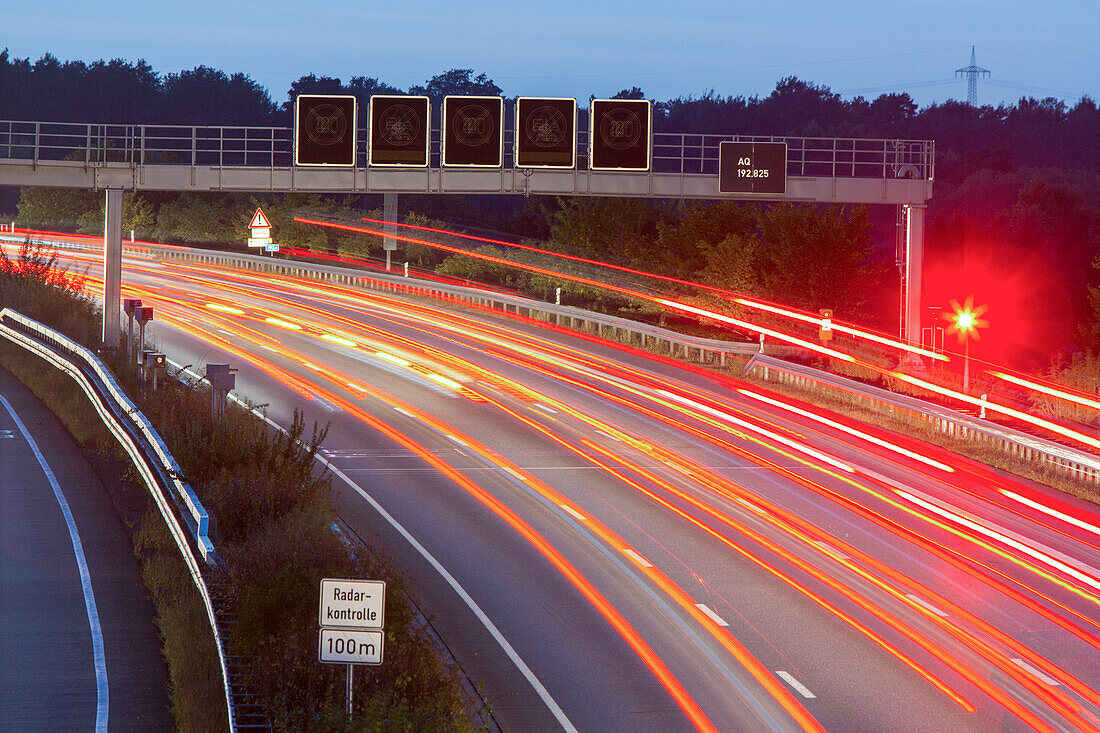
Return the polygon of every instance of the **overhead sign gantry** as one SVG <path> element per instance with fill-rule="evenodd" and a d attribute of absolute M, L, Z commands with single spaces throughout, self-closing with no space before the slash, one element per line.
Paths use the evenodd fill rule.
<path fill-rule="evenodd" d="M 371 98 L 365 146 L 359 144 L 357 100 L 352 95 L 303 95 L 295 101 L 294 128 L 83 124 L 0 120 L 0 185 L 107 189 L 105 294 L 117 303 L 122 190 L 384 193 L 386 216 L 396 215 L 396 196 L 401 193 L 480 193 L 699 199 L 778 200 L 803 202 L 902 205 L 906 211 L 905 333 L 911 341 L 919 340 L 921 275 L 925 202 L 931 197 L 934 172 L 933 141 L 781 137 L 654 132 L 652 104 L 646 100 L 592 100 L 584 126 L 573 99 L 517 99 L 515 124 L 505 127 L 505 104 L 500 97 L 448 97 L 443 104 L 441 128 L 433 129 L 430 99 L 416 96 L 380 95 Z M 104 343 L 118 343 L 118 317 L 107 307 L 104 324 Z"/>

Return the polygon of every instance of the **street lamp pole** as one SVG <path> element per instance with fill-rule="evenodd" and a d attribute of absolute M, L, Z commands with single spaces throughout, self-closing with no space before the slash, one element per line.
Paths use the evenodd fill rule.
<path fill-rule="evenodd" d="M 963 394 L 969 394 L 969 363 L 970 339 L 966 338 L 964 342 L 965 343 L 964 362 L 963 387 Z"/>

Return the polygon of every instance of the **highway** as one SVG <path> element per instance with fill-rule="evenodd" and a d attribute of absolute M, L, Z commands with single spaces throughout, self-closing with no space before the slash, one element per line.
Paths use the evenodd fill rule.
<path fill-rule="evenodd" d="M 331 428 L 325 454 L 334 469 L 341 516 L 360 536 L 385 548 L 409 574 L 415 594 L 506 730 L 954 730 L 1100 730 L 1100 518 L 1094 506 L 1009 477 L 945 451 L 841 417 L 737 380 L 511 316 L 285 277 L 126 258 L 123 297 L 138 297 L 157 311 L 149 333 L 159 349 L 184 366 L 226 361 L 238 367 L 237 393 L 261 404 L 274 422 L 288 425 L 295 408 Z"/>

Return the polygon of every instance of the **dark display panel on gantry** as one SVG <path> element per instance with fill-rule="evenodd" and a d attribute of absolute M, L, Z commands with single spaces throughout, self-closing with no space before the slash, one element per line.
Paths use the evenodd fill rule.
<path fill-rule="evenodd" d="M 356 135 L 357 101 L 353 95 L 300 95 L 295 99 L 294 152 L 294 162 L 296 166 L 354 166 L 356 162 Z"/>
<path fill-rule="evenodd" d="M 429 162 L 429 98 L 423 96 L 376 95 L 371 98 L 370 111 L 369 165 L 403 166 L 427 166 Z"/>
<path fill-rule="evenodd" d="M 531 98 L 519 97 L 516 102 L 516 123 L 515 166 L 521 168 L 574 168 L 576 161 L 576 100 L 569 98 Z"/>
<path fill-rule="evenodd" d="M 647 100 L 592 100 L 589 117 L 589 170 L 649 171 L 651 163 L 651 103 Z"/>
<path fill-rule="evenodd" d="M 443 142 L 442 161 L 444 166 L 487 167 L 501 167 L 503 163 L 503 99 L 499 97 L 448 96 L 443 99 Z"/>

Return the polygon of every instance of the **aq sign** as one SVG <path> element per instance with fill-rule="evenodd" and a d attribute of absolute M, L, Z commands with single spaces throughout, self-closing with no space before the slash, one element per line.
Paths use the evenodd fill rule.
<path fill-rule="evenodd" d="M 786 173 L 787 147 L 786 143 L 760 142 L 721 142 L 719 148 L 719 192 L 726 193 L 786 194 Z"/>

